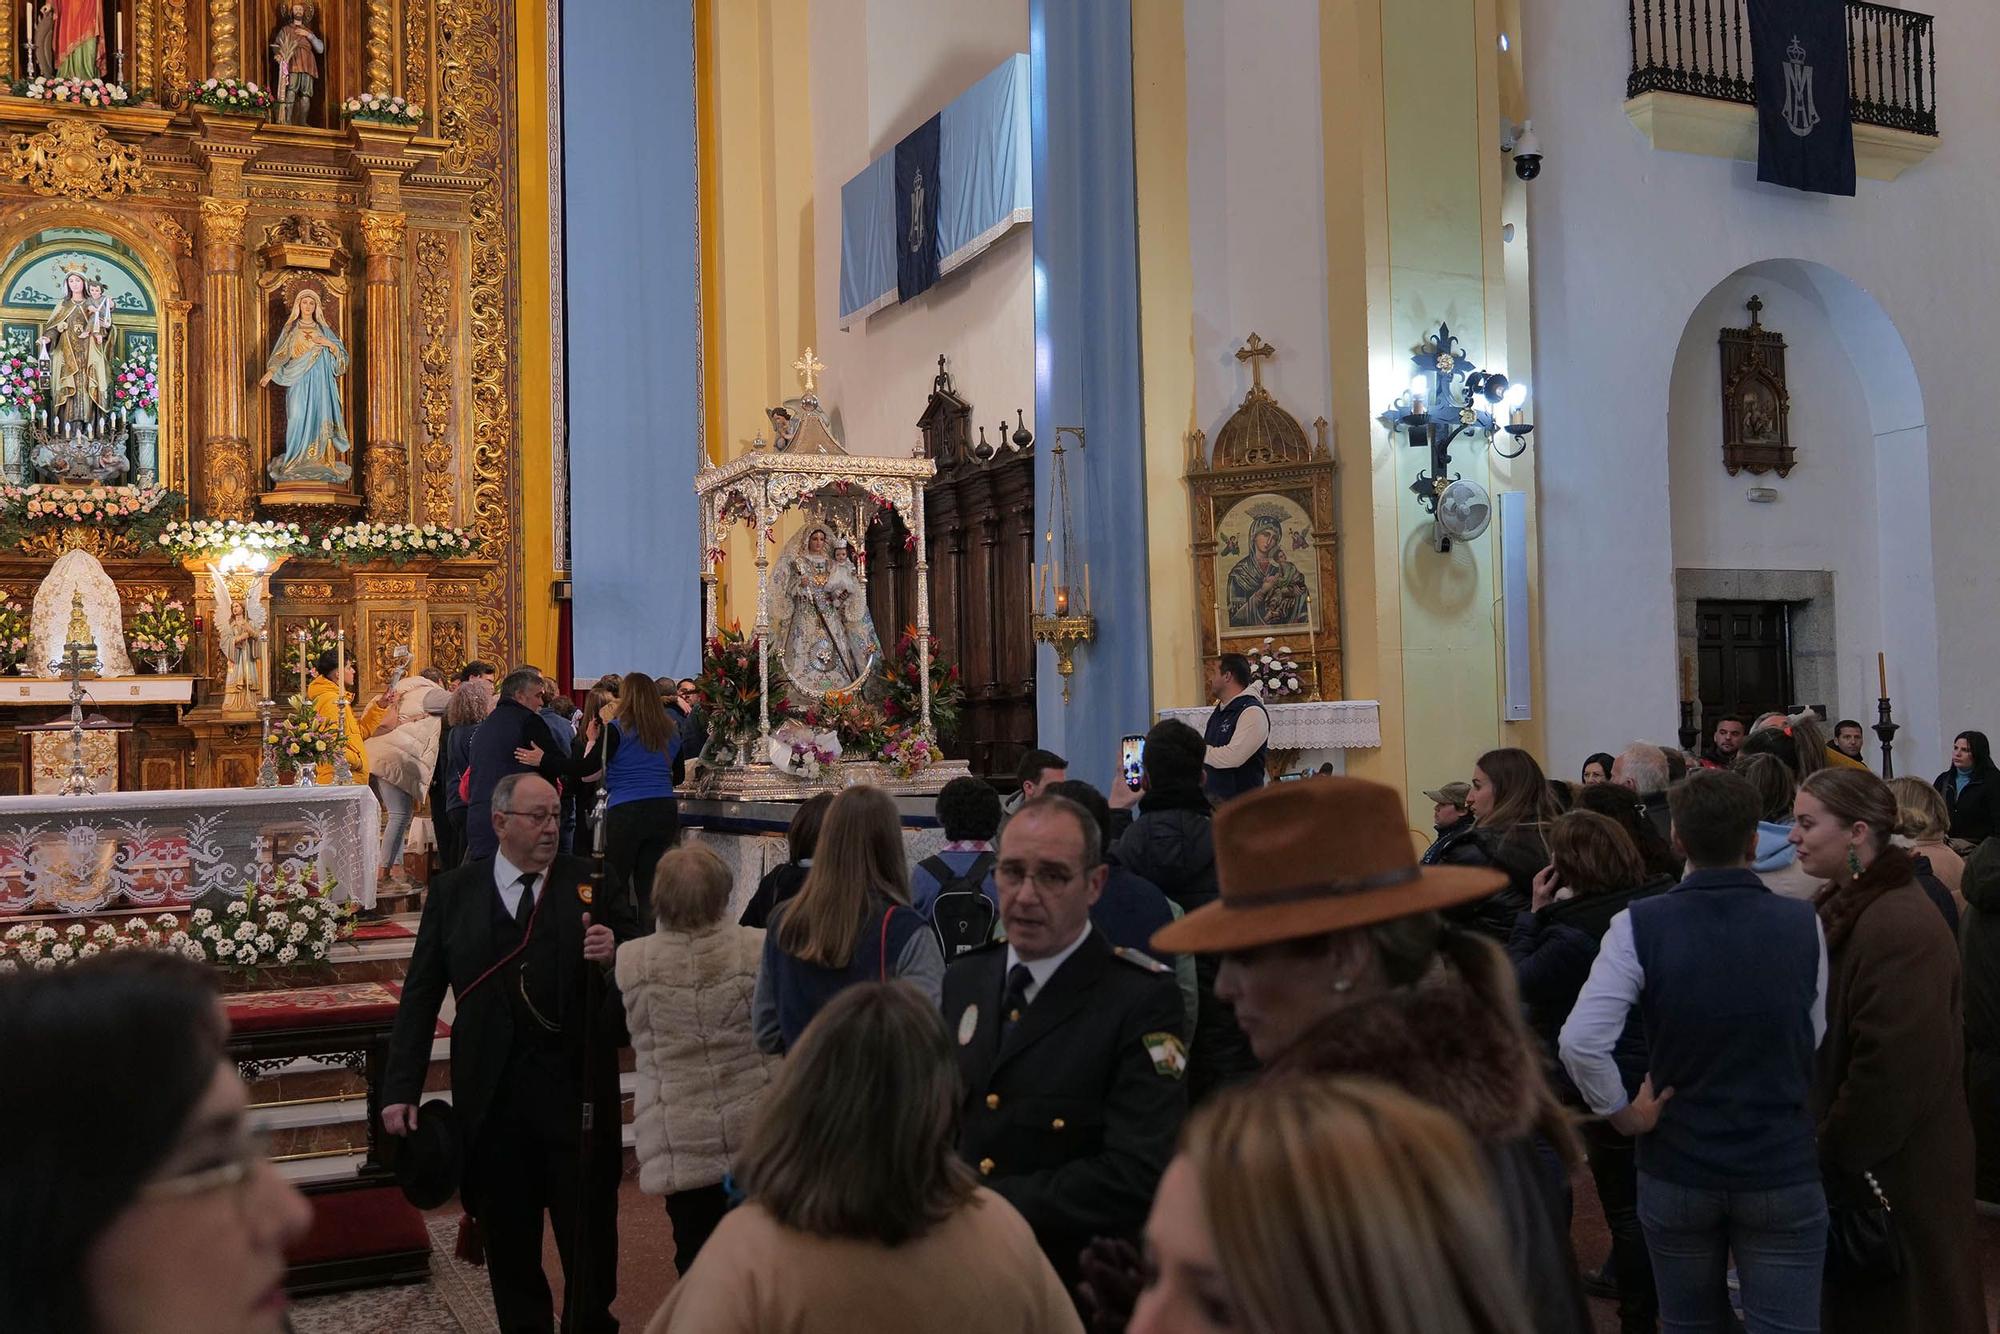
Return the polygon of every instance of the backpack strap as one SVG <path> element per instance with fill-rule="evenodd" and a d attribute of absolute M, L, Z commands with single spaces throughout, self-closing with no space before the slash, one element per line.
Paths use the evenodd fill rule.
<path fill-rule="evenodd" d="M 878 951 L 879 955 L 878 965 L 879 975 L 878 980 L 886 982 L 890 979 L 887 970 L 887 946 L 890 922 L 896 907 L 892 904 L 883 912 L 880 940 Z"/>
<path fill-rule="evenodd" d="M 920 862 L 917 868 L 929 874 L 940 889 L 957 877 L 941 855 L 933 855 Z"/>

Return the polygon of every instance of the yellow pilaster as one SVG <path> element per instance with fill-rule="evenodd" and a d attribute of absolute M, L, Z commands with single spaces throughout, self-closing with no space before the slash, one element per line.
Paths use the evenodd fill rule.
<path fill-rule="evenodd" d="M 1133 71 L 1144 430 L 1153 703 L 1156 709 L 1193 706 L 1203 701 L 1191 567 L 1188 499 L 1184 483 L 1187 435 L 1196 427 L 1194 318 L 1189 223 L 1187 80 L 1183 0 L 1155 0 L 1133 6 Z"/>
<path fill-rule="evenodd" d="M 566 483 L 556 474 L 552 377 L 549 372 L 553 344 L 552 213 L 548 165 L 550 144 L 548 12 L 544 4 L 523 4 L 515 6 L 516 74 L 514 82 L 518 153 L 516 164 L 520 290 L 520 506 L 518 539 L 522 553 L 524 617 L 520 660 L 553 670 L 557 660 L 558 608 L 553 593 L 553 582 L 566 574 L 554 522 L 556 489 Z"/>
<path fill-rule="evenodd" d="M 765 409 L 801 392 L 789 366 L 806 345 L 819 346 L 814 299 L 813 222 L 815 206 L 839 207 L 813 198 L 807 0 L 701 0 L 697 7 L 697 74 L 702 200 L 702 281 L 709 454 L 719 462 L 743 453 L 757 434 L 770 432 Z M 728 537 L 728 568 L 720 589 L 720 619 L 754 621 L 755 571 L 747 529 Z"/>

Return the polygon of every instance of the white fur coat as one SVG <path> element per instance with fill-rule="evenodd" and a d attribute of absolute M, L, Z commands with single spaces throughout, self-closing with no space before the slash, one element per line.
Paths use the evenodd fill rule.
<path fill-rule="evenodd" d="M 745 1142 L 762 1095 L 775 1074 L 777 1061 L 755 1050 L 750 1013 L 765 933 L 725 920 L 702 932 L 661 931 L 627 942 L 618 948 L 615 970 L 636 1058 L 635 1134 L 641 1186 L 647 1193 L 664 1194 L 720 1183 Z"/>

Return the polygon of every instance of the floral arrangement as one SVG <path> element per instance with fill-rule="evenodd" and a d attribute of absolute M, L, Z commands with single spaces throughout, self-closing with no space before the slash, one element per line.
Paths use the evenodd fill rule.
<path fill-rule="evenodd" d="M 170 599 L 165 593 L 156 591 L 145 599 L 127 631 L 127 643 L 130 650 L 171 666 L 184 655 L 191 636 L 191 619 L 183 603 L 177 599 Z"/>
<path fill-rule="evenodd" d="M 844 749 L 863 755 L 878 755 L 889 736 L 890 729 L 881 710 L 855 691 L 835 691 L 808 703 L 803 710 L 803 721 L 814 729 L 828 731 L 837 736 Z"/>
<path fill-rule="evenodd" d="M 407 102 L 402 97 L 371 93 L 365 93 L 345 100 L 340 105 L 341 114 L 350 120 L 374 122 L 404 127 L 415 127 L 422 123 L 422 110 L 419 105 Z"/>
<path fill-rule="evenodd" d="M 296 663 L 299 648 L 298 633 L 303 630 L 305 637 L 305 659 L 307 666 L 316 661 L 322 654 L 335 651 L 339 637 L 335 627 L 315 617 L 288 634 L 284 647 L 286 662 Z"/>
<path fill-rule="evenodd" d="M 20 603 L 11 598 L 0 601 L 0 671 L 14 671 L 26 657 L 29 646 L 30 625 L 28 612 Z"/>
<path fill-rule="evenodd" d="M 833 732 L 817 729 L 808 722 L 792 720 L 774 729 L 768 743 L 770 761 L 774 768 L 796 777 L 810 781 L 818 778 L 823 766 L 837 760 L 842 753 L 841 743 Z"/>
<path fill-rule="evenodd" d="M 319 716 L 311 702 L 302 695 L 294 695 L 288 700 L 285 712 L 274 718 L 263 742 L 276 751 L 280 762 L 296 770 L 302 766 L 316 766 L 331 759 L 344 741 L 337 721 Z"/>
<path fill-rule="evenodd" d="M 116 407 L 127 414 L 142 410 L 149 412 L 155 411 L 158 405 L 157 356 L 150 352 L 141 352 L 129 357 L 119 365 L 113 375 L 112 392 Z"/>
<path fill-rule="evenodd" d="M 288 522 L 203 519 L 169 524 L 160 533 L 157 544 L 172 555 L 186 557 L 217 555 L 236 548 L 274 554 L 290 554 L 308 549 L 307 535 L 297 524 Z"/>
<path fill-rule="evenodd" d="M 1265 636 L 1261 648 L 1248 654 L 1252 685 L 1258 686 L 1263 699 L 1274 700 L 1302 693 L 1300 670 L 1289 646 L 1274 646 L 1274 637 Z"/>
<path fill-rule="evenodd" d="M 186 496 L 162 487 L 111 486 L 0 485 L 0 547 L 12 546 L 43 525 L 90 525 L 128 536 L 142 543 L 158 541 L 186 505 Z"/>
<path fill-rule="evenodd" d="M 703 668 L 698 684 L 707 708 L 709 724 L 709 753 L 739 748 L 756 738 L 760 730 L 759 701 L 759 641 L 745 636 L 739 626 L 731 626 L 710 637 L 705 646 Z M 773 694 L 770 704 L 773 729 L 791 714 L 779 694 Z"/>
<path fill-rule="evenodd" d="M 322 882 L 307 868 L 282 863 L 269 884 L 253 884 L 242 898 L 230 898 L 219 913 L 203 906 L 191 914 L 192 936 L 210 963 L 239 968 L 325 962 L 334 943 L 351 933 L 351 911 L 331 901 L 332 882 Z"/>
<path fill-rule="evenodd" d="M 184 90 L 184 97 L 190 103 L 225 112 L 251 113 L 269 110 L 275 104 L 272 94 L 254 82 L 230 78 L 211 78 L 197 83 L 190 83 Z"/>
<path fill-rule="evenodd" d="M 10 927 L 0 939 L 0 974 L 32 969 L 46 971 L 108 952 L 139 948 L 168 949 L 195 961 L 207 961 L 211 956 L 202 942 L 187 932 L 173 914 L 164 914 L 149 920 L 140 915 L 127 918 L 121 924 L 101 923 L 92 929 L 78 922 L 62 928 L 24 923 Z"/>
<path fill-rule="evenodd" d="M 27 331 L 16 329 L 8 333 L 4 347 L 0 347 L 0 409 L 26 414 L 32 414 L 43 400 L 47 371 L 36 358 Z"/>
<path fill-rule="evenodd" d="M 924 673 L 917 628 L 908 626 L 879 666 L 886 690 L 882 705 L 883 718 L 890 728 L 913 728 L 920 725 L 922 717 L 921 685 Z M 929 667 L 932 729 L 936 737 L 954 736 L 958 728 L 965 694 L 958 666 L 946 660 L 936 636 L 929 636 Z"/>
<path fill-rule="evenodd" d="M 467 556 L 475 551 L 479 542 L 477 534 L 469 530 L 443 525 L 357 522 L 328 529 L 321 535 L 317 545 L 320 552 L 360 560 L 386 559 L 399 564 L 418 557 L 435 556 L 447 558 Z"/>
<path fill-rule="evenodd" d="M 93 107 L 108 107 L 126 105 L 131 96 L 123 86 L 100 78 L 81 79 L 40 77 L 31 80 L 14 82 L 10 88 L 14 95 L 36 100 Z"/>
<path fill-rule="evenodd" d="M 894 733 L 880 750 L 880 757 L 898 779 L 911 780 L 937 763 L 941 757 L 941 752 L 930 737 L 914 728 Z"/>

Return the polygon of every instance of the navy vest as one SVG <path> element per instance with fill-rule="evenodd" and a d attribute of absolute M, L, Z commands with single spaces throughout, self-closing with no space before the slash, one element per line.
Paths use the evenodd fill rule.
<path fill-rule="evenodd" d="M 1267 742 L 1240 766 L 1223 770 L 1204 764 L 1204 788 L 1217 803 L 1263 786 L 1266 776 Z M 1207 723 L 1204 740 L 1209 747 L 1223 746 L 1229 743 L 1243 714 L 1250 708 L 1264 709 L 1261 701 L 1252 692 L 1245 690 L 1230 701 L 1214 710 Z"/>
<path fill-rule="evenodd" d="M 1654 1090 L 1675 1089 L 1654 1131 L 1638 1139 L 1638 1168 L 1653 1177 L 1691 1188 L 1752 1191 L 1800 1184 L 1820 1178 L 1812 1122 L 1807 1107 L 1816 1045 L 1810 1012 L 1818 980 L 1819 937 L 1813 905 L 1773 894 L 1747 869 L 1696 871 L 1672 891 L 1633 903 L 1628 912 L 1643 984 L 1638 1007 L 1649 1049 L 1649 1066 Z"/>
<path fill-rule="evenodd" d="M 902 905 L 887 907 L 879 902 L 870 911 L 857 937 L 852 957 L 844 969 L 804 961 L 785 953 L 778 945 L 781 912 L 774 914 L 767 936 L 764 964 L 777 970 L 776 985 L 779 1018 L 784 1046 L 788 1051 L 820 1009 L 840 991 L 857 982 L 893 980 L 895 967 L 911 937 L 930 928 L 921 913 Z M 890 915 L 884 933 L 884 911 Z"/>

